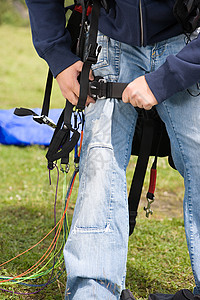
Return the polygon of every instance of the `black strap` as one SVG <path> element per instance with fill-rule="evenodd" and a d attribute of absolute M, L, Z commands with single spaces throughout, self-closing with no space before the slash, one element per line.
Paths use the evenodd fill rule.
<path fill-rule="evenodd" d="M 42 108 L 41 115 L 48 116 L 49 112 L 50 102 L 52 87 L 53 81 L 53 76 L 51 71 L 49 68 L 48 72 L 45 91 Z"/>
<path fill-rule="evenodd" d="M 48 73 L 48 74 L 46 82 L 45 93 L 44 95 L 43 104 L 40 116 L 33 111 L 29 109 L 25 108 L 16 108 L 14 112 L 15 115 L 20 116 L 27 116 L 32 115 L 34 120 L 35 121 L 41 124 L 46 124 L 52 127 L 52 128 L 56 128 L 56 126 L 53 121 L 48 118 L 50 103 L 51 94 L 53 81 L 53 76 L 51 71 L 49 68 Z"/>
<path fill-rule="evenodd" d="M 133 232 L 136 222 L 137 211 L 141 195 L 143 185 L 147 167 L 151 150 L 153 138 L 154 130 L 154 122 L 152 119 L 148 119 L 144 118 L 143 129 L 139 155 L 138 157 L 136 166 L 132 181 L 128 199 L 129 209 L 129 234 L 130 236 Z"/>
<path fill-rule="evenodd" d="M 176 0 L 175 4 L 174 5 L 173 12 L 177 20 L 182 26 L 184 33 L 186 33 L 186 35 L 193 32 L 194 30 L 200 26 L 200 1 L 198 0 L 185 0 L 187 1 L 180 0 Z"/>
<path fill-rule="evenodd" d="M 96 77 L 94 81 L 90 82 L 89 81 L 89 85 L 88 94 L 96 100 L 98 99 L 102 99 L 113 98 L 120 99 L 122 98 L 122 94 L 128 83 L 111 82 L 107 82 L 101 77 Z"/>
<path fill-rule="evenodd" d="M 80 133 L 76 130 L 72 128 L 71 122 L 71 118 L 73 110 L 73 106 L 67 99 L 66 101 L 66 105 L 58 121 L 56 130 L 55 131 L 49 146 L 49 148 L 47 152 L 46 157 L 48 161 L 48 168 L 53 170 L 54 166 L 53 162 L 61 158 L 61 163 L 66 164 L 68 163 L 69 159 L 69 154 L 74 148 L 79 139 L 80 135 Z"/>
<path fill-rule="evenodd" d="M 92 64 L 94 64 L 97 62 L 97 58 L 100 50 L 100 48 L 97 49 L 98 46 L 96 40 L 97 40 L 98 26 L 100 10 L 101 6 L 100 1 L 96 0 L 93 1 L 93 6 L 91 16 L 91 22 L 89 34 L 88 49 L 87 56 L 83 66 L 82 71 L 80 77 L 80 93 L 78 101 L 77 108 L 79 110 L 83 110 L 85 107 L 85 105 L 88 94 L 89 74 Z"/>
<path fill-rule="evenodd" d="M 108 98 L 119 98 L 119 95 L 123 95 L 122 94 L 124 90 L 127 86 L 129 84 L 125 83 L 122 83 L 108 82 L 107 88 L 107 92 Z M 123 96 L 120 96 L 120 100 L 121 98 Z"/>
<path fill-rule="evenodd" d="M 27 116 L 31 115 L 34 116 L 38 116 L 38 114 L 37 114 L 33 111 L 30 109 L 19 107 L 21 108 L 15 108 L 14 113 L 15 115 L 20 116 Z"/>

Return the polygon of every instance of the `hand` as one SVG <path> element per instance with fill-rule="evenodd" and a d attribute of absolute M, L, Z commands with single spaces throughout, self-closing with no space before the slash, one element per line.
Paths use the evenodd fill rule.
<path fill-rule="evenodd" d="M 123 92 L 122 97 L 122 101 L 125 103 L 130 103 L 135 107 L 144 108 L 145 110 L 149 110 L 155 105 L 159 103 L 157 101 L 150 89 L 148 85 L 144 76 L 140 76 L 133 81 L 129 84 L 128 85 Z"/>
<path fill-rule="evenodd" d="M 77 62 L 67 68 L 57 75 L 56 79 L 57 81 L 63 96 L 70 101 L 73 105 L 77 105 L 80 89 L 80 85 L 77 79 L 81 72 L 83 66 L 83 62 L 81 61 L 77 61 Z M 86 106 L 90 103 L 95 103 L 94 99 L 89 96 L 88 95 L 86 102 Z M 89 79 L 94 81 L 94 78 L 92 74 L 92 71 L 90 71 Z"/>

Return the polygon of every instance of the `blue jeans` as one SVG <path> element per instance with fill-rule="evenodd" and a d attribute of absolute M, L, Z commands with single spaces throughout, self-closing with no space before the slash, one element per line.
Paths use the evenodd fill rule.
<path fill-rule="evenodd" d="M 125 286 L 125 281 L 128 241 L 129 230 L 127 196 L 126 175 L 126 169 L 130 158 L 132 141 L 137 117 L 136 110 L 130 105 L 114 99 L 98 100 L 95 104 L 90 104 L 85 110 L 86 119 L 83 144 L 80 165 L 80 185 L 70 233 L 64 249 L 64 253 L 68 277 L 67 282 L 66 299 L 82 300 L 86 299 L 109 300 L 119 299 L 121 291 Z M 200 97 L 192 98 L 186 90 L 175 95 L 157 106 L 158 113 L 165 123 L 171 140 L 173 157 L 176 167 L 185 180 L 184 214 L 186 234 L 193 272 L 196 284 L 195 293 L 200 295 L 200 205 L 199 201 L 200 193 L 199 175 L 200 171 L 200 113 L 198 108 Z M 102 47 L 98 62 L 93 68 L 94 74 L 99 75 L 110 81 L 129 82 L 146 73 L 153 71 L 163 64 L 167 56 L 179 52 L 185 45 L 184 36 L 175 37 L 146 47 L 132 47 L 109 38 L 99 33 L 98 42 Z M 194 94 L 199 93 L 196 84 L 189 89 Z"/>

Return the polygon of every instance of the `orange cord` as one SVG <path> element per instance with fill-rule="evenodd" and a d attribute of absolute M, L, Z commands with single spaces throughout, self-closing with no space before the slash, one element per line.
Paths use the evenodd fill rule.
<path fill-rule="evenodd" d="M 52 233 L 59 224 L 56 234 L 47 250 L 41 258 L 30 268 L 24 272 L 14 277 L 10 278 L 9 279 L 0 281 L 0 283 L 7 282 L 23 276 L 24 275 L 28 274 L 37 268 L 42 262 L 46 260 L 55 247 L 61 232 L 62 227 L 64 218 L 68 208 L 69 202 L 71 195 L 73 187 L 77 173 L 76 173 L 73 180 L 69 194 L 64 212 L 59 222 L 53 227 L 51 231 L 42 238 L 39 242 L 32 246 L 28 249 L 9 260 L 1 264 L 0 263 L 0 267 L 1 267 L 15 259 L 28 252 L 38 245 Z M 83 131 L 81 131 L 80 147 L 79 150 L 78 156 L 80 157 L 81 148 L 82 148 L 83 135 Z M 51 247 L 52 243 L 54 245 L 49 253 L 48 252 Z M 46 255 L 44 259 L 43 258 Z M 47 255 L 46 254 L 48 253 L 48 255 Z M 55 239 L 55 243 L 54 241 Z"/>
<path fill-rule="evenodd" d="M 42 239 L 38 243 L 31 247 L 27 250 L 8 261 L 0 265 L 1 266 L 2 266 L 16 258 L 25 253 L 29 251 L 36 246 L 48 236 L 58 225 L 60 223 L 56 234 L 54 238 L 49 247 L 43 256 L 30 268 L 24 272 L 14 277 L 10 278 L 9 279 L 0 281 L 0 283 L 7 282 L 22 276 L 28 274 L 34 270 L 44 261 L 45 261 L 53 250 L 57 242 L 58 238 L 59 238 L 63 223 L 64 218 L 68 207 L 70 198 L 71 196 L 72 190 L 77 173 L 76 173 L 74 178 L 72 184 L 69 195 L 67 201 L 64 213 L 60 220 L 48 234 Z M 51 247 L 51 245 L 54 244 L 50 252 L 48 254 L 43 260 L 43 258 L 49 250 Z M 54 239 L 55 241 L 55 243 L 54 243 Z"/>
<path fill-rule="evenodd" d="M 80 144 L 78 156 L 79 158 L 80 156 L 82 146 L 83 138 L 83 131 L 82 129 L 81 134 Z"/>

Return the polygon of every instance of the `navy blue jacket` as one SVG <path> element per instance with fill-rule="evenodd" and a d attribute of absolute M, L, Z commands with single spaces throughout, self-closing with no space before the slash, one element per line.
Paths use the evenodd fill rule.
<path fill-rule="evenodd" d="M 175 0 L 110 0 L 110 9 L 108 14 L 102 9 L 99 26 L 100 31 L 112 38 L 134 46 L 143 46 L 164 40 L 182 33 L 181 26 L 177 22 L 173 14 L 173 7 Z M 33 40 L 34 45 L 40 57 L 46 60 L 54 76 L 55 77 L 66 68 L 80 59 L 70 51 L 70 36 L 65 27 L 65 22 L 64 0 L 26 0 L 29 11 Z M 170 55 L 162 66 L 157 70 L 149 74 L 145 75 L 147 81 L 158 102 L 161 102 L 177 92 L 185 89 L 200 80 L 200 36 L 182 49 L 176 56 Z"/>

